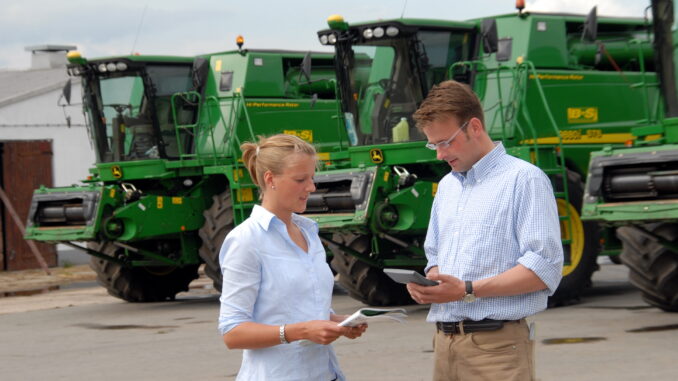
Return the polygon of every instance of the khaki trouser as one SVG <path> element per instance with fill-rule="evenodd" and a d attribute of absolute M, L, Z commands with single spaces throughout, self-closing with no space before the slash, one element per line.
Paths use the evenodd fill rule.
<path fill-rule="evenodd" d="M 475 332 L 464 334 L 445 335 L 442 331 L 438 331 L 434 337 L 435 362 L 434 375 L 434 381 L 464 381 L 487 380 L 492 381 L 499 380 L 503 381 L 516 380 L 535 380 L 534 369 L 534 342 L 529 339 L 529 330 L 526 321 L 522 319 L 518 322 L 511 322 L 505 323 L 503 328 L 495 331 Z"/>

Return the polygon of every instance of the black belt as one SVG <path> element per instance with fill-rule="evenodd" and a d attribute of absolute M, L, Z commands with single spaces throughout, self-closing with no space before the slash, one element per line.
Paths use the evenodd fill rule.
<path fill-rule="evenodd" d="M 445 335 L 449 335 L 465 333 L 469 333 L 483 331 L 493 331 L 501 329 L 506 322 L 517 322 L 520 320 L 499 320 L 486 319 L 478 321 L 467 320 L 459 322 L 436 322 L 436 327 L 438 331 L 442 331 Z"/>

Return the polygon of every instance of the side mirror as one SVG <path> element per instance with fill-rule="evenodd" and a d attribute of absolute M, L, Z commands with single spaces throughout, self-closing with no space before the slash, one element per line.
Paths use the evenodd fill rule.
<path fill-rule="evenodd" d="M 71 117 L 66 114 L 66 105 L 70 105 L 71 91 L 72 83 L 70 77 L 63 87 L 61 95 L 57 101 L 57 105 L 62 107 L 62 111 L 63 111 L 67 126 L 70 128 L 71 126 Z M 61 99 L 64 99 L 66 102 L 66 104 L 62 104 Z"/>
<path fill-rule="evenodd" d="M 581 40 L 587 42 L 592 42 L 596 41 L 597 37 L 597 6 L 594 6 L 589 13 L 584 23 Z"/>
<path fill-rule="evenodd" d="M 496 23 L 496 19 L 483 19 L 481 26 L 481 32 L 483 44 L 484 49 L 486 53 L 493 53 L 497 52 L 498 46 L 498 35 Z"/>
<path fill-rule="evenodd" d="M 209 68 L 209 63 L 205 58 L 199 57 L 194 60 L 192 70 L 192 75 L 193 87 L 196 91 L 204 87 L 206 81 Z"/>
<path fill-rule="evenodd" d="M 70 105 L 71 92 L 71 88 L 72 84 L 71 85 L 71 80 L 70 77 L 63 87 L 61 97 L 65 99 L 67 104 Z"/>
<path fill-rule="evenodd" d="M 311 82 L 311 53 L 307 52 L 304 57 L 301 64 L 299 79 L 300 80 L 302 75 L 305 77 L 307 82 Z"/>

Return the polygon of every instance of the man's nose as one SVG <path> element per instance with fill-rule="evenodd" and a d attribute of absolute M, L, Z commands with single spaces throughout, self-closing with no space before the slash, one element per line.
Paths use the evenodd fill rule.
<path fill-rule="evenodd" d="M 445 154 L 443 151 L 445 150 L 437 146 L 436 151 L 436 156 L 438 160 L 444 160 L 444 156 Z"/>

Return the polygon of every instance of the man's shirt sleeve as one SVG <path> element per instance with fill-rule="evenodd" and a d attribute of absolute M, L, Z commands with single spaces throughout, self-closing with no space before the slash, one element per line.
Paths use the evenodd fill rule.
<path fill-rule="evenodd" d="M 439 198 L 437 194 L 433 201 L 429 223 L 425 241 L 424 244 L 424 248 L 427 259 L 427 265 L 425 268 L 425 275 L 433 267 L 438 266 L 438 241 L 439 237 L 438 233 L 439 229 L 438 210 L 437 211 Z M 439 193 L 441 189 L 439 186 Z"/>
<path fill-rule="evenodd" d="M 518 181 L 515 196 L 515 213 L 516 233 L 519 244 L 521 255 L 518 262 L 535 273 L 548 287 L 549 295 L 553 295 L 562 277 L 563 252 L 560 231 L 560 225 L 556 202 L 553 193 L 553 189 L 546 175 L 541 172 L 537 174 L 529 173 L 524 181 Z"/>

